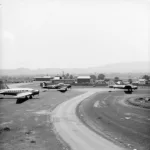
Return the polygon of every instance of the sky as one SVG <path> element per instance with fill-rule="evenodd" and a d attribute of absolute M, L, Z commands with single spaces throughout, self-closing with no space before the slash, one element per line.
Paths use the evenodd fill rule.
<path fill-rule="evenodd" d="M 149 0 L 12 0 L 5 0 L 1 2 L 0 13 L 1 38 L 0 49 L 0 68 L 4 69 L 27 68 L 33 69 L 42 68 L 80 68 L 96 66 L 100 66 L 108 64 L 122 62 L 145 61 L 150 61 L 150 53 L 148 47 L 149 42 L 148 39 L 148 22 L 150 11 Z"/>

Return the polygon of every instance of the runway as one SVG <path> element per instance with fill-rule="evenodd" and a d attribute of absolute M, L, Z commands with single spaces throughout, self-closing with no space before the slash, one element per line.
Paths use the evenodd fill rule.
<path fill-rule="evenodd" d="M 52 113 L 52 120 L 56 133 L 60 135 L 60 136 L 64 141 L 70 145 L 71 149 L 76 150 L 118 150 L 122 150 L 125 148 L 122 148 L 109 141 L 102 137 L 97 134 L 84 125 L 79 119 L 76 115 L 76 108 L 79 103 L 89 97 L 94 95 L 97 91 L 101 92 L 108 91 L 108 89 L 97 89 L 95 90 L 89 91 L 81 95 L 64 102 L 58 106 L 56 108 Z"/>

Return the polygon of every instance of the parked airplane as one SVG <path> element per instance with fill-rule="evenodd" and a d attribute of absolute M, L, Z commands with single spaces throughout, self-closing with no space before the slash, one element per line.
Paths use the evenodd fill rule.
<path fill-rule="evenodd" d="M 138 89 L 138 87 L 131 84 L 126 84 L 121 81 L 116 82 L 112 81 L 110 81 L 109 86 L 109 88 L 113 88 L 116 89 L 114 88 L 123 89 L 127 89 L 127 90 L 132 92 L 133 88 L 134 90 L 137 89 Z"/>
<path fill-rule="evenodd" d="M 64 87 L 67 87 L 65 88 L 70 89 L 71 87 L 71 85 L 69 84 L 60 83 L 51 85 L 47 85 L 47 83 L 43 82 L 41 85 L 42 88 L 51 89 L 60 89 Z"/>
<path fill-rule="evenodd" d="M 41 83 L 40 82 L 40 86 L 43 88 L 48 89 L 55 89 L 56 87 L 56 85 L 47 85 L 47 83 L 45 82 Z"/>
<path fill-rule="evenodd" d="M 39 90 L 35 90 L 30 88 L 9 88 L 6 84 L 2 83 L 0 83 L 0 94 L 5 95 L 3 96 L 7 95 L 11 95 L 15 97 L 13 98 L 21 99 L 19 98 L 33 99 L 31 98 L 35 95 L 39 95 Z"/>

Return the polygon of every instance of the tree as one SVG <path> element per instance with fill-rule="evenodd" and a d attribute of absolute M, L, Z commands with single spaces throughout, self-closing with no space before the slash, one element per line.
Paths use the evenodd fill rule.
<path fill-rule="evenodd" d="M 90 75 L 91 79 L 93 79 L 94 82 L 96 80 L 96 76 L 94 75 Z"/>
<path fill-rule="evenodd" d="M 150 76 L 146 75 L 145 75 L 141 78 L 144 79 L 149 80 L 150 78 Z"/>
<path fill-rule="evenodd" d="M 73 79 L 73 75 L 69 75 L 71 76 L 68 78 Z"/>
<path fill-rule="evenodd" d="M 64 79 L 68 79 L 70 76 L 68 72 L 67 74 L 65 74 L 63 75 Z"/>
<path fill-rule="evenodd" d="M 99 74 L 98 76 L 98 80 L 104 80 L 105 76 L 104 74 Z"/>
<path fill-rule="evenodd" d="M 67 80 L 68 79 L 70 75 L 69 74 L 68 72 L 66 75 Z"/>
<path fill-rule="evenodd" d="M 132 82 L 132 79 L 128 79 L 128 81 L 131 85 Z"/>

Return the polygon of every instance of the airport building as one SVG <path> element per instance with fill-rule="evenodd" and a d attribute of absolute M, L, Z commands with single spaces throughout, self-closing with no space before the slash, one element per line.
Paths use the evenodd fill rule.
<path fill-rule="evenodd" d="M 141 84 L 147 84 L 149 82 L 145 79 L 139 79 L 138 83 Z"/>
<path fill-rule="evenodd" d="M 77 83 L 81 84 L 80 83 L 82 84 L 83 83 L 91 83 L 92 81 L 92 80 L 90 76 L 78 76 L 77 79 Z"/>
<path fill-rule="evenodd" d="M 53 77 L 49 76 L 44 76 L 42 77 L 34 77 L 34 81 L 50 81 L 54 78 Z"/>
<path fill-rule="evenodd" d="M 59 80 L 63 78 L 60 76 L 56 76 L 52 78 L 55 80 Z"/>
<path fill-rule="evenodd" d="M 65 84 L 71 84 L 75 83 L 75 79 L 53 79 L 52 82 L 52 84 L 64 83 Z"/>

